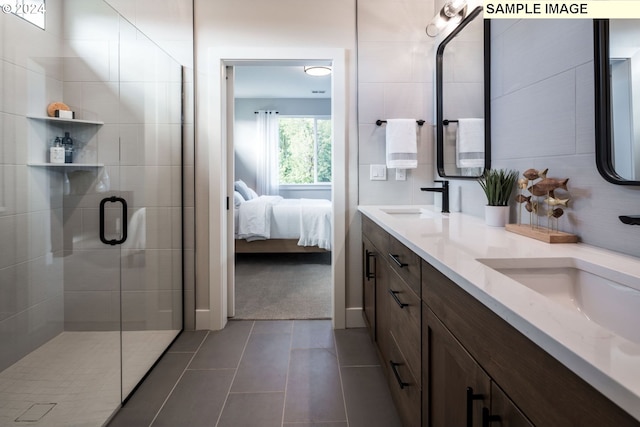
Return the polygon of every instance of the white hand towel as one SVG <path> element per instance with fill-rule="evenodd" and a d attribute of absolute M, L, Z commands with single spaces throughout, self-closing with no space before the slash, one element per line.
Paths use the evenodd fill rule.
<path fill-rule="evenodd" d="M 484 167 L 485 163 L 484 156 L 485 143 L 484 142 L 485 131 L 484 126 L 484 119 L 480 118 L 462 118 L 458 120 L 456 143 L 456 165 L 460 168 Z"/>
<path fill-rule="evenodd" d="M 388 168 L 410 169 L 417 168 L 417 152 L 416 123 L 416 119 L 388 119 L 386 127 L 386 160 Z"/>

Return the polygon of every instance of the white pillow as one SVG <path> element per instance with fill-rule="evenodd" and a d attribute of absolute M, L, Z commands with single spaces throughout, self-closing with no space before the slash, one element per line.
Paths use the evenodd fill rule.
<path fill-rule="evenodd" d="M 244 202 L 245 200 L 241 194 L 237 191 L 234 191 L 234 205 L 236 208 L 240 206 L 240 204 Z"/>
<path fill-rule="evenodd" d="M 254 190 L 249 187 L 247 187 L 249 192 L 251 196 L 251 199 L 258 198 L 259 196 Z"/>
<path fill-rule="evenodd" d="M 234 190 L 240 193 L 240 194 L 246 201 L 250 200 L 254 198 L 250 191 L 250 188 L 241 180 L 239 180 L 234 182 Z"/>

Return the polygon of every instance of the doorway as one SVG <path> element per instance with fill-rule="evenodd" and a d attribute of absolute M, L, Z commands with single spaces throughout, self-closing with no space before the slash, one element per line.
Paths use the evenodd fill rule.
<path fill-rule="evenodd" d="M 233 282 L 233 307 L 229 307 L 229 315 L 237 319 L 264 320 L 300 319 L 328 319 L 332 317 L 331 296 L 333 285 L 331 275 L 331 236 L 332 144 L 331 77 L 329 64 L 315 66 L 329 73 L 320 76 L 307 73 L 307 60 L 283 65 L 277 61 L 261 61 L 256 64 L 235 66 L 227 68 L 228 94 L 233 93 L 233 131 L 228 133 L 228 151 L 233 152 L 234 200 L 233 206 L 235 259 Z"/>
<path fill-rule="evenodd" d="M 210 309 L 206 317 L 200 318 L 212 329 L 222 329 L 228 318 L 233 316 L 235 288 L 233 283 L 235 262 L 233 211 L 215 202 L 223 196 L 233 200 L 234 190 L 233 148 L 228 141 L 233 141 L 233 90 L 229 89 L 227 71 L 232 67 L 264 64 L 265 61 L 277 62 L 281 65 L 299 65 L 302 61 L 329 64 L 332 68 L 331 100 L 333 148 L 332 157 L 333 170 L 332 175 L 331 212 L 332 227 L 331 274 L 333 285 L 331 292 L 332 320 L 334 328 L 345 328 L 345 266 L 346 158 L 346 73 L 344 49 L 329 49 L 231 48 L 227 49 L 210 49 L 212 90 L 210 92 L 211 100 L 219 99 L 223 102 L 209 102 L 209 134 L 213 149 L 209 160 L 212 168 L 221 170 L 220 176 L 211 175 L 210 229 L 211 253 L 210 272 Z"/>

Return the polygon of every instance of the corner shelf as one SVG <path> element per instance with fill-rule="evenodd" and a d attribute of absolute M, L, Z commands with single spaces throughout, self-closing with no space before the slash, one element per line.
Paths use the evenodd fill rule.
<path fill-rule="evenodd" d="M 77 124 L 103 125 L 104 125 L 104 122 L 100 121 L 83 120 L 77 119 L 70 119 L 54 117 L 41 116 L 37 116 L 27 115 L 27 118 L 37 120 L 56 122 L 68 123 Z"/>

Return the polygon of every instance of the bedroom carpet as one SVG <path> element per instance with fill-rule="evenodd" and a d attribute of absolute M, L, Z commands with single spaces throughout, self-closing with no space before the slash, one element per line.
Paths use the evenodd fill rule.
<path fill-rule="evenodd" d="M 235 289 L 235 302 L 236 310 L 234 319 L 268 320 L 277 319 L 283 320 L 298 319 L 331 319 L 331 253 L 305 253 L 303 254 L 236 254 Z"/>

